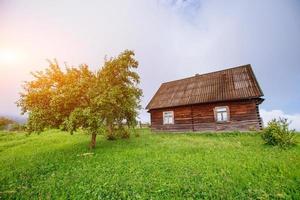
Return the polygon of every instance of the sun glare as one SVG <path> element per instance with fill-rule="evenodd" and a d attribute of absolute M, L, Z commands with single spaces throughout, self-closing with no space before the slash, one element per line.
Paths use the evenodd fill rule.
<path fill-rule="evenodd" d="M 16 52 L 13 51 L 8 49 L 0 49 L 0 64 L 8 64 L 13 63 L 17 60 L 17 56 Z"/>

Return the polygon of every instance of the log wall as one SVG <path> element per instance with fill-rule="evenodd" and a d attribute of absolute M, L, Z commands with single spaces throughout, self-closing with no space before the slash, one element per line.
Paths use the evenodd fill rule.
<path fill-rule="evenodd" d="M 151 115 L 151 129 L 155 131 L 165 130 L 168 131 L 227 131 L 238 130 L 243 131 L 256 130 L 260 130 L 262 127 L 262 122 L 260 117 L 259 112 L 258 104 L 256 100 L 236 101 L 226 102 L 210 103 L 194 105 L 183 106 L 170 108 L 151 110 L 149 111 Z M 229 110 L 229 121 L 220 123 L 215 121 L 214 108 L 220 106 L 228 106 Z M 164 125 L 163 122 L 163 111 L 174 111 L 174 124 Z"/>

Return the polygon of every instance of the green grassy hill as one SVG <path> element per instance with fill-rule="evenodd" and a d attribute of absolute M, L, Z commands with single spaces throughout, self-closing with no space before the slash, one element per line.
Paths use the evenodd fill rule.
<path fill-rule="evenodd" d="M 74 135 L 56 130 L 51 130 L 38 135 L 27 136 L 23 134 L 0 133 L 0 199 L 139 199 L 181 199 L 185 198 L 228 199 L 269 198 L 300 199 L 300 144 L 286 150 L 265 145 L 258 134 L 169 134 L 165 133 L 153 134 L 147 129 L 140 131 L 140 137 L 113 141 L 107 141 L 102 137 L 98 137 L 97 148 L 91 152 L 87 147 L 91 136 L 80 133 Z"/>

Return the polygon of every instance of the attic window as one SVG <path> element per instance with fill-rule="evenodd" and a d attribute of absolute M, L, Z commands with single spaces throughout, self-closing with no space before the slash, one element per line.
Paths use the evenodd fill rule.
<path fill-rule="evenodd" d="M 174 112 L 172 111 L 167 111 L 163 112 L 163 124 L 174 124 Z"/>
<path fill-rule="evenodd" d="M 249 87 L 249 82 L 250 80 L 248 74 L 244 74 L 245 73 L 241 74 L 234 74 L 233 77 L 234 81 L 234 85 L 235 89 L 240 89 Z"/>
<path fill-rule="evenodd" d="M 226 106 L 222 107 L 216 107 L 215 110 L 215 120 L 218 122 L 225 122 L 229 121 L 229 108 Z"/>

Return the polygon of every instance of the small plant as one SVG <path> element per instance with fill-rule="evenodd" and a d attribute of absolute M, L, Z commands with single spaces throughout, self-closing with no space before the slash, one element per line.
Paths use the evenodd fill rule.
<path fill-rule="evenodd" d="M 267 143 L 265 144 L 273 145 L 277 145 L 281 147 L 286 147 L 290 145 L 295 144 L 295 130 L 293 129 L 289 129 L 290 122 L 285 118 L 279 118 L 278 120 L 276 119 L 271 120 L 268 124 L 268 125 L 263 131 L 261 137 L 262 135 L 262 139 Z"/>

